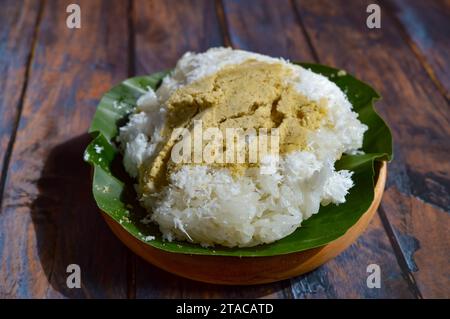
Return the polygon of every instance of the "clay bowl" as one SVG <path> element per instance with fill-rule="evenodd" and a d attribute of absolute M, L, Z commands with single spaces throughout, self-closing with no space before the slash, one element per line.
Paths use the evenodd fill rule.
<path fill-rule="evenodd" d="M 374 199 L 369 208 L 353 226 L 341 237 L 321 247 L 295 253 L 266 257 L 248 257 L 208 256 L 171 253 L 154 248 L 138 240 L 124 229 L 104 212 L 102 214 L 108 225 L 119 239 L 135 253 L 150 263 L 171 273 L 191 279 L 209 283 L 231 285 L 249 285 L 274 282 L 306 273 L 320 266 L 341 253 L 349 246 L 364 232 L 379 206 L 383 194 L 387 173 L 387 166 L 384 161 L 379 167 Z"/>

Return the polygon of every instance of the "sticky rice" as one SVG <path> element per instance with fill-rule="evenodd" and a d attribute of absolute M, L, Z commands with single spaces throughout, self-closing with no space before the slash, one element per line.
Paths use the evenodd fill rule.
<path fill-rule="evenodd" d="M 126 171 L 137 180 L 136 189 L 141 203 L 149 214 L 142 222 L 153 222 L 159 225 L 160 230 L 166 240 L 188 241 L 206 246 L 248 247 L 276 241 L 289 235 L 301 226 L 302 222 L 318 212 L 321 205 L 338 205 L 345 202 L 349 189 L 353 186 L 352 172 L 345 170 L 335 171 L 334 164 L 343 154 L 359 152 L 367 126 L 360 122 L 345 94 L 332 82 L 323 76 L 284 60 L 244 51 L 225 48 L 213 48 L 204 53 L 186 53 L 156 91 L 150 89 L 138 99 L 136 111 L 130 116 L 127 124 L 120 128 L 118 139 Z M 171 140 L 170 131 L 176 126 L 190 127 L 194 119 L 202 119 L 211 126 L 238 125 L 274 128 L 280 128 L 281 145 L 279 158 L 272 174 L 262 174 L 258 165 L 212 165 L 201 163 L 171 165 L 169 156 L 175 142 Z M 273 91 L 269 86 L 256 95 L 250 84 L 271 85 L 274 78 Z M 236 84 L 246 76 L 247 85 L 240 85 L 237 93 Z M 274 120 L 274 109 L 281 116 Z M 268 156 L 261 161 L 270 161 L 272 157 Z M 235 100 L 242 97 L 242 104 Z M 240 107 L 247 108 L 243 113 Z"/>

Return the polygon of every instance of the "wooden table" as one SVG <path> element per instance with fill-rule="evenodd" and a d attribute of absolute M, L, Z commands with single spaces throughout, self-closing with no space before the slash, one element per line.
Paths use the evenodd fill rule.
<path fill-rule="evenodd" d="M 0 298 L 145 298 L 190 297 L 359 298 L 417 298 L 450 297 L 450 182 L 450 138 L 449 113 L 450 66 L 449 59 L 450 1 L 391 0 L 381 1 L 381 29 L 367 29 L 366 6 L 375 1 L 197 1 L 91 0 L 79 1 L 0 0 L 0 169 L 1 173 L 0 254 Z M 173 66 L 182 53 L 188 50 L 201 51 L 221 44 L 301 61 L 314 61 L 345 69 L 376 87 L 384 98 L 376 107 L 390 125 L 395 139 L 395 159 L 389 166 L 389 179 L 381 207 L 364 235 L 340 256 L 307 275 L 277 283 L 250 287 L 223 287 L 192 282 L 161 271 L 138 258 L 117 240 L 101 218 L 92 199 L 88 167 L 82 160 L 82 152 L 89 139 L 86 132 L 100 97 L 111 86 L 130 76 L 150 73 Z M 80 3 L 82 29 L 67 29 L 66 24 L 66 8 L 69 3 Z M 66 266 L 73 263 L 81 266 L 82 289 L 69 289 L 66 285 Z M 366 265 L 374 263 L 381 266 L 381 288 L 368 289 Z"/>

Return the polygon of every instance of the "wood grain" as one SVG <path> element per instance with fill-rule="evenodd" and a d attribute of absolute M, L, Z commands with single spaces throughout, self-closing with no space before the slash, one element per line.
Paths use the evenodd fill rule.
<path fill-rule="evenodd" d="M 4 183 L 6 179 L 6 170 L 9 162 L 10 154 L 15 137 L 15 133 L 20 116 L 23 102 L 23 93 L 26 86 L 27 73 L 32 53 L 35 35 L 35 30 L 38 20 L 41 5 L 40 1 L 24 1 L 22 6 L 18 6 L 16 1 L 11 0 L 1 2 L 0 19 L 0 74 L 3 74 L 0 78 L 0 165 L 0 203 L 4 188 Z"/>
<path fill-rule="evenodd" d="M 448 218 L 445 212 L 449 207 L 449 180 L 450 164 L 448 158 L 449 150 L 448 137 L 450 133 L 448 106 L 444 98 L 439 92 L 423 67 L 399 32 L 396 25 L 389 15 L 383 15 L 382 29 L 366 29 L 366 8 L 370 1 L 356 2 L 332 1 L 316 1 L 304 7 L 298 0 L 300 15 L 322 62 L 345 69 L 372 84 L 381 92 L 383 100 L 377 104 L 377 108 L 390 125 L 394 136 L 395 152 L 395 160 L 390 166 L 390 174 L 386 196 L 396 198 L 397 191 L 403 194 L 411 207 L 420 200 L 428 203 L 427 210 L 434 210 L 433 216 L 443 214 Z M 436 238 L 446 238 L 448 231 L 446 223 L 436 224 L 432 222 L 433 232 L 423 232 L 414 227 L 400 227 L 398 220 L 404 225 L 412 225 L 417 220 L 425 220 L 424 211 L 403 208 L 402 201 L 396 200 L 389 204 L 381 203 L 385 213 L 381 215 L 387 222 L 386 227 L 392 227 L 394 235 L 390 237 L 392 244 L 399 247 L 397 257 L 412 291 L 416 297 L 432 297 L 449 290 L 436 284 L 445 284 L 443 269 L 449 269 L 450 256 L 447 241 L 435 241 Z M 412 267 L 404 260 L 414 260 L 415 249 L 420 249 L 428 260 L 415 258 L 416 268 Z M 420 242 L 420 247 L 410 244 Z M 408 241 L 397 240 L 409 237 Z"/>
<path fill-rule="evenodd" d="M 445 248 L 450 241 L 450 219 L 447 212 L 425 202 L 419 198 L 402 193 L 394 185 L 386 195 L 383 207 L 386 212 L 396 211 L 399 210 L 397 214 L 389 214 L 388 219 L 392 223 L 393 233 L 400 246 L 405 254 L 405 261 L 408 268 L 412 270 L 415 281 L 422 296 L 429 298 L 450 298 L 450 261 L 448 252 Z"/>
<path fill-rule="evenodd" d="M 0 222 L 1 263 L 0 274 L 0 296 L 10 298 L 55 298 L 126 297 L 126 249 L 115 239 L 98 214 L 90 191 L 89 168 L 82 160 L 82 153 L 89 139 L 85 133 L 88 127 L 100 96 L 113 85 L 127 76 L 127 35 L 126 3 L 122 1 L 79 0 L 82 14 L 82 28 L 70 30 L 66 26 L 66 7 L 71 1 L 47 1 L 38 31 L 35 52 L 31 65 L 21 118 L 8 172 Z M 69 289 L 66 285 L 66 267 L 73 262 L 81 267 L 81 289 Z"/>
<path fill-rule="evenodd" d="M 297 18 L 290 1 L 286 0 L 277 1 L 276 5 L 270 0 L 245 1 L 237 0 L 225 0 L 223 3 L 225 18 L 232 46 L 236 48 L 252 51 L 273 56 L 281 56 L 287 59 L 312 62 L 315 60 L 312 48 L 308 46 L 308 40 L 305 36 L 301 27 L 298 22 Z"/>
<path fill-rule="evenodd" d="M 317 299 L 318 298 L 353 298 L 357 299 L 366 298 L 413 298 L 414 296 L 410 290 L 402 274 L 378 214 L 376 214 L 365 233 L 350 247 L 337 257 L 315 271 L 302 276 L 296 279 L 292 280 L 292 291 L 295 298 Z M 368 274 L 367 266 L 371 264 L 376 264 L 380 266 L 381 272 L 381 287 L 376 289 L 369 289 L 366 282 Z"/>
<path fill-rule="evenodd" d="M 351 246 L 342 257 L 341 256 L 311 273 L 292 280 L 291 285 L 293 297 L 300 298 L 330 298 L 337 297 L 346 298 L 358 296 L 381 297 L 386 297 L 394 295 L 400 297 L 412 297 L 405 280 L 396 261 L 394 252 L 390 244 L 386 233 L 377 216 L 375 221 L 370 225 L 368 230 L 356 244 Z M 314 47 L 309 47 L 309 38 L 302 28 L 302 21 L 289 1 L 278 1 L 275 11 L 268 1 L 253 1 L 251 6 L 248 1 L 224 1 L 225 10 L 231 39 L 240 39 L 235 46 L 260 51 L 275 56 L 279 55 L 302 61 L 313 61 L 317 59 Z M 367 276 L 365 272 L 367 266 L 373 259 L 383 264 L 383 270 L 386 276 L 394 279 L 387 282 L 383 289 L 379 290 L 368 289 L 365 282 Z M 287 29 L 294 44 L 290 45 L 282 38 Z M 370 244 L 377 241 L 384 249 Z M 347 274 L 359 273 L 358 279 Z M 343 256 L 358 256 L 358 258 L 347 258 Z M 277 18 L 277 14 L 282 14 L 283 19 Z M 242 20 L 246 17 L 244 27 Z M 268 28 L 272 32 L 267 32 Z"/>
<path fill-rule="evenodd" d="M 169 68 L 172 68 L 181 55 L 190 50 L 203 50 L 207 48 L 222 45 L 223 41 L 216 14 L 215 1 L 201 0 L 185 0 L 155 1 L 135 0 L 133 4 L 133 17 L 135 52 L 135 68 L 138 74 L 149 74 Z"/>
<path fill-rule="evenodd" d="M 413 0 L 388 0 L 383 3 L 387 10 L 391 10 L 403 27 L 406 33 L 406 38 L 412 49 L 415 53 L 440 91 L 450 100 L 450 64 L 449 60 L 450 52 L 450 40 L 448 36 L 448 30 L 450 30 L 450 1 L 446 0 L 431 0 L 427 1 Z"/>

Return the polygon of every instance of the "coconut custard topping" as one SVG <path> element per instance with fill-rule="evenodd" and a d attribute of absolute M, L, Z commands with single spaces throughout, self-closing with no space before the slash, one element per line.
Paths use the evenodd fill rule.
<path fill-rule="evenodd" d="M 255 128 L 278 128 L 280 137 L 280 153 L 284 154 L 290 152 L 304 150 L 307 146 L 307 135 L 309 131 L 317 129 L 326 113 L 326 99 L 317 102 L 311 101 L 296 90 L 293 85 L 285 81 L 292 73 L 290 69 L 281 64 L 271 64 L 254 60 L 250 60 L 240 64 L 229 66 L 214 74 L 177 89 L 170 97 L 166 103 L 166 121 L 162 134 L 165 142 L 161 146 L 161 150 L 158 154 L 148 165 L 142 166 L 141 179 L 141 188 L 147 191 L 152 191 L 159 186 L 166 185 L 167 177 L 173 169 L 168 164 L 170 160 L 170 153 L 176 140 L 171 137 L 173 130 L 180 127 L 188 128 L 192 133 L 194 120 L 201 120 L 204 129 L 217 126 L 225 135 L 226 128 L 240 128 L 244 129 Z M 226 163 L 226 167 L 235 173 L 242 173 L 250 163 Z"/>

